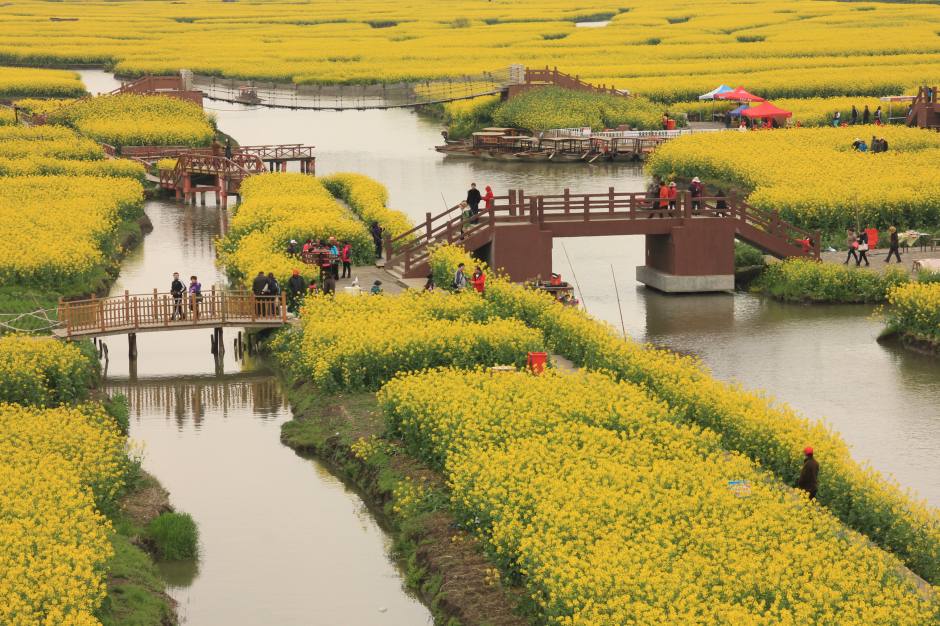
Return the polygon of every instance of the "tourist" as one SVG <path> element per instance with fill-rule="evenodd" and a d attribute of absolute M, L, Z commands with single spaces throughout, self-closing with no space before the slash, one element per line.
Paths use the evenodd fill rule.
<path fill-rule="evenodd" d="M 668 113 L 664 112 L 662 115 L 661 121 L 661 125 L 663 130 L 667 130 L 668 129 L 669 121 Z"/>
<path fill-rule="evenodd" d="M 669 183 L 667 192 L 668 202 L 668 207 L 670 211 L 675 211 L 677 207 L 677 199 L 678 195 L 677 184 L 673 181 Z"/>
<path fill-rule="evenodd" d="M 856 125 L 858 122 L 858 118 L 859 114 L 857 109 L 854 104 L 851 109 L 850 117 L 852 125 Z"/>
<path fill-rule="evenodd" d="M 312 278 L 308 286 L 307 287 L 307 291 L 308 295 L 315 295 L 319 293 L 319 289 L 315 278 Z"/>
<path fill-rule="evenodd" d="M 456 290 L 459 291 L 463 290 L 466 286 L 467 280 L 464 271 L 464 263 L 459 263 L 453 279 L 452 287 Z"/>
<path fill-rule="evenodd" d="M 231 140 L 228 138 L 226 138 L 224 153 L 225 158 L 231 160 L 233 156 L 233 150 L 231 144 Z"/>
<path fill-rule="evenodd" d="M 866 125 L 870 124 L 871 113 L 868 105 L 866 104 L 863 111 L 862 116 L 862 123 Z"/>
<path fill-rule="evenodd" d="M 375 253 L 376 259 L 380 259 L 382 256 L 382 240 L 383 230 L 377 221 L 373 221 L 370 227 L 370 232 L 372 236 L 375 247 Z"/>
<path fill-rule="evenodd" d="M 724 217 L 728 212 L 728 205 L 726 196 L 724 190 L 720 189 L 716 192 L 717 196 L 715 207 L 715 216 L 720 217 Z"/>
<path fill-rule="evenodd" d="M 286 252 L 288 256 L 296 256 L 298 252 L 298 245 L 297 240 L 291 239 L 288 244 Z"/>
<path fill-rule="evenodd" d="M 887 152 L 888 150 L 888 143 L 886 139 L 882 137 L 879 141 L 879 152 Z"/>
<path fill-rule="evenodd" d="M 899 239 L 896 227 L 891 225 L 889 228 L 889 249 L 887 257 L 884 262 L 889 263 L 893 254 L 897 258 L 897 263 L 901 264 L 901 259 L 899 253 Z"/>
<path fill-rule="evenodd" d="M 870 147 L 870 153 L 876 153 L 880 152 L 880 143 L 878 139 L 874 136 L 872 136 Z"/>
<path fill-rule="evenodd" d="M 470 209 L 472 217 L 472 223 L 478 223 L 479 204 L 482 198 L 482 196 L 475 183 L 471 183 L 470 188 L 467 193 L 466 201 Z"/>
<path fill-rule="evenodd" d="M 812 447 L 807 446 L 804 450 L 805 459 L 796 486 L 801 489 L 808 492 L 810 501 L 815 499 L 818 486 L 819 465 L 813 456 L 814 452 Z"/>
<path fill-rule="evenodd" d="M 693 212 L 698 213 L 701 209 L 701 199 L 704 193 L 704 186 L 698 177 L 694 177 L 690 184 L 690 193 L 692 200 L 692 208 Z"/>
<path fill-rule="evenodd" d="M 650 210 L 654 210 L 658 204 L 659 190 L 662 183 L 658 177 L 654 177 L 647 188 L 646 195 L 646 199 Z"/>
<path fill-rule="evenodd" d="M 382 284 L 381 280 L 376 279 L 373 284 L 370 290 L 371 295 L 380 295 L 382 292 L 381 284 Z"/>
<path fill-rule="evenodd" d="M 306 281 L 300 274 L 299 269 L 293 269 L 291 277 L 288 282 L 289 301 L 288 306 L 289 310 L 295 313 L 299 312 L 299 305 L 306 291 Z"/>
<path fill-rule="evenodd" d="M 460 213 L 460 238 L 463 239 L 465 231 L 468 229 L 471 223 L 473 215 L 471 209 L 466 201 L 462 201 L 458 206 Z"/>
<path fill-rule="evenodd" d="M 342 278 L 351 278 L 351 246 L 348 242 L 344 241 L 340 243 L 342 246 L 340 254 L 340 259 L 343 269 L 342 274 Z"/>
<path fill-rule="evenodd" d="M 841 124 L 841 112 L 837 110 L 834 114 L 833 117 L 833 121 L 832 123 L 834 127 L 839 127 Z"/>
<path fill-rule="evenodd" d="M 212 156 L 217 157 L 222 155 L 222 146 L 219 142 L 217 138 L 213 138 L 211 145 L 211 152 Z"/>
<path fill-rule="evenodd" d="M 471 278 L 471 283 L 474 288 L 479 294 L 483 294 L 485 287 L 485 283 L 486 277 L 482 270 L 481 270 L 480 266 L 476 266 L 473 274 Z"/>
<path fill-rule="evenodd" d="M 328 273 L 323 281 L 323 295 L 335 295 L 335 291 L 336 283 L 335 279 L 332 274 L 333 273 Z"/>
<path fill-rule="evenodd" d="M 330 254 L 329 249 L 323 246 L 321 241 L 319 247 L 318 260 L 318 264 L 320 268 L 320 276 L 321 282 L 328 275 L 333 275 L 333 263 Z"/>
<path fill-rule="evenodd" d="M 197 276 L 194 275 L 190 277 L 189 293 L 190 297 L 190 306 L 195 319 L 199 319 L 199 304 L 202 298 L 201 289 L 201 283 L 198 282 Z"/>
<path fill-rule="evenodd" d="M 852 143 L 851 146 L 854 151 L 860 151 L 860 147 L 862 143 L 862 142 L 861 138 L 856 137 Z"/>
<path fill-rule="evenodd" d="M 485 188 L 485 193 L 483 196 L 484 207 L 488 210 L 492 210 L 494 206 L 495 202 L 495 196 L 490 186 L 488 184 Z"/>
<path fill-rule="evenodd" d="M 306 253 L 310 252 L 313 247 L 313 244 L 312 239 L 308 238 L 302 247 L 302 253 Z"/>
<path fill-rule="evenodd" d="M 329 239 L 329 251 L 330 255 L 331 271 L 335 279 L 339 279 L 340 251 L 335 237 L 331 236 Z"/>
<path fill-rule="evenodd" d="M 659 206 L 660 212 L 658 213 L 658 217 L 663 217 L 663 210 L 668 208 L 669 200 L 669 187 L 664 181 L 660 183 L 658 194 L 659 199 L 660 197 Z M 652 217 L 652 214 L 649 216 Z"/>
<path fill-rule="evenodd" d="M 185 285 L 180 281 L 178 272 L 173 272 L 173 279 L 171 283 L 170 292 L 174 302 L 174 307 L 171 320 L 180 319 L 180 320 L 185 319 L 184 308 L 183 310 L 182 301 L 183 295 L 186 291 Z"/>
<path fill-rule="evenodd" d="M 263 271 L 259 271 L 258 275 L 253 280 L 251 289 L 256 301 L 255 309 L 258 316 L 263 315 L 263 298 L 267 285 L 267 277 Z"/>
<path fill-rule="evenodd" d="M 865 260 L 866 267 L 870 265 L 867 253 L 869 248 L 868 239 L 868 233 L 864 230 L 860 230 L 858 237 L 858 245 L 857 249 L 858 253 L 858 257 L 856 263 L 856 267 L 860 266 L 862 260 Z"/>
<path fill-rule="evenodd" d="M 876 125 L 882 125 L 882 107 L 879 105 L 876 110 L 874 114 L 874 120 Z"/>
<path fill-rule="evenodd" d="M 434 280 L 433 272 L 432 274 L 428 274 L 426 282 L 422 290 L 426 292 L 431 292 L 435 291 L 436 287 Z"/>
<path fill-rule="evenodd" d="M 846 232 L 846 242 L 848 250 L 847 257 L 843 264 L 847 265 L 850 258 L 854 258 L 857 264 L 859 261 L 857 250 L 859 244 L 854 228 L 848 228 Z"/>

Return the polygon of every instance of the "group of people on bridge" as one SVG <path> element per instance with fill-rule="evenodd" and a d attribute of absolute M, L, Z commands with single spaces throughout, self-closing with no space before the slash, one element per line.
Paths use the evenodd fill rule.
<path fill-rule="evenodd" d="M 647 192 L 647 199 L 651 210 L 660 209 L 655 215 L 663 218 L 667 211 L 671 214 L 677 209 L 678 199 L 678 185 L 674 180 L 667 183 L 665 179 L 654 178 Z M 705 188 L 699 177 L 693 177 L 687 189 L 691 199 L 691 206 L 693 213 L 699 213 L 703 208 L 703 198 L 705 194 Z M 723 190 L 718 190 L 716 195 L 715 210 L 715 216 L 723 217 L 728 210 L 727 201 Z M 652 211 L 647 217 L 651 218 L 655 216 Z"/>
<path fill-rule="evenodd" d="M 199 313 L 199 305 L 202 299 L 202 287 L 196 275 L 192 275 L 188 286 L 181 281 L 178 272 L 174 272 L 170 287 L 170 291 L 173 301 L 173 308 L 171 320 L 185 320 L 187 308 L 191 315 L 198 319 Z M 184 305 L 184 300 L 188 301 Z"/>

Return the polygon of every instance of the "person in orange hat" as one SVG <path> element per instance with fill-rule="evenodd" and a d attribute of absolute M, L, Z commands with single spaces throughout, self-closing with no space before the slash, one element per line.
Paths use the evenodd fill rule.
<path fill-rule="evenodd" d="M 808 492 L 810 501 L 815 499 L 818 483 L 819 464 L 815 459 L 812 447 L 807 446 L 804 450 L 804 463 L 796 486 Z"/>

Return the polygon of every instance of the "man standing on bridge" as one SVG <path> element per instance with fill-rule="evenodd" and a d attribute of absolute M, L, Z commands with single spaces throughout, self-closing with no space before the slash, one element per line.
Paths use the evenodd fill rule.
<path fill-rule="evenodd" d="M 255 302 L 256 316 L 263 316 L 263 296 L 268 283 L 267 277 L 263 271 L 260 271 L 253 281 L 252 286 L 252 292 L 255 298 Z"/>
<path fill-rule="evenodd" d="M 180 281 L 178 272 L 174 272 L 170 290 L 174 303 L 174 309 L 170 320 L 184 319 L 184 311 L 182 303 L 183 294 L 186 290 L 185 285 Z"/>
<path fill-rule="evenodd" d="M 471 183 L 470 189 L 468 191 L 466 201 L 470 208 L 471 216 L 471 223 L 476 224 L 478 221 L 479 205 L 482 199 L 481 193 L 477 188 L 475 183 Z"/>

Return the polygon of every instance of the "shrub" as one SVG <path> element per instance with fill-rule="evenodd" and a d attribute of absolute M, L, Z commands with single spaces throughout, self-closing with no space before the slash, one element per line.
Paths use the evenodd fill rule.
<path fill-rule="evenodd" d="M 824 263 L 803 259 L 789 259 L 783 262 L 771 264 L 758 280 L 755 287 L 778 299 L 799 302 L 877 303 L 883 302 L 892 288 L 909 280 L 908 275 L 902 270 L 895 268 L 888 269 L 883 273 L 864 271 L 840 264 Z"/>
<path fill-rule="evenodd" d="M 913 282 L 896 286 L 889 291 L 887 298 L 889 306 L 885 310 L 888 327 L 900 332 L 906 338 L 926 342 L 940 348 L 940 282 L 929 280 L 925 282 Z M 933 273 L 932 278 L 938 276 Z"/>
<path fill-rule="evenodd" d="M 198 531 L 195 521 L 188 513 L 165 512 L 152 520 L 146 528 L 146 537 L 151 542 L 160 558 L 167 560 L 179 560 L 195 558 L 198 553 Z"/>
<path fill-rule="evenodd" d="M 625 98 L 620 96 L 574 91 L 553 87 L 546 87 L 528 91 L 499 105 L 493 113 L 493 120 L 496 125 L 538 131 L 556 128 L 571 128 L 590 127 L 596 131 L 624 124 L 639 128 L 659 128 L 661 123 L 661 108 L 641 97 Z"/>
<path fill-rule="evenodd" d="M 61 404 L 79 402 L 88 398 L 89 389 L 97 378 L 98 363 L 90 344 L 85 343 L 79 344 L 65 343 L 49 338 L 10 335 L 0 337 L 0 402 L 46 406 L 56 406 Z"/>

